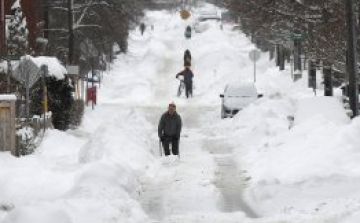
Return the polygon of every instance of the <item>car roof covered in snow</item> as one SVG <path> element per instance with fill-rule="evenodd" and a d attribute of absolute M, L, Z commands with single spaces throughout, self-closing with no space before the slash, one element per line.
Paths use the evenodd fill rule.
<path fill-rule="evenodd" d="M 206 9 L 208 10 L 204 10 L 200 11 L 198 16 L 196 17 L 198 17 L 198 21 L 213 20 L 213 19 L 218 20 L 220 20 L 220 17 L 218 13 L 215 9 Z"/>
<path fill-rule="evenodd" d="M 217 15 L 217 10 L 215 9 L 211 9 L 207 8 L 209 9 L 204 9 L 199 11 L 199 14 L 202 15 Z"/>
<path fill-rule="evenodd" d="M 226 85 L 224 93 L 230 95 L 245 95 L 249 96 L 253 95 L 257 95 L 257 91 L 254 83 L 250 82 L 242 82 L 238 83 L 233 83 Z"/>

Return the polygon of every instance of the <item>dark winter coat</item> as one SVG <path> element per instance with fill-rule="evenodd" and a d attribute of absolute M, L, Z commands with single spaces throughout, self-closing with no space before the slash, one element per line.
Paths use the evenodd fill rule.
<path fill-rule="evenodd" d="M 186 38 L 191 38 L 191 27 L 189 26 L 188 25 L 185 31 L 185 33 L 184 33 Z"/>
<path fill-rule="evenodd" d="M 168 137 L 175 137 L 180 138 L 180 136 L 182 125 L 181 117 L 175 111 L 172 116 L 167 110 L 161 117 L 158 127 L 158 134 L 159 138 L 162 138 L 163 136 Z"/>
<path fill-rule="evenodd" d="M 141 23 L 140 26 L 141 31 L 144 32 L 146 27 L 144 23 Z"/>
<path fill-rule="evenodd" d="M 191 66 L 191 55 L 189 50 L 186 50 L 184 53 L 184 66 Z"/>
<path fill-rule="evenodd" d="M 187 84 L 191 84 L 192 82 L 192 78 L 193 80 L 194 75 L 190 69 L 186 68 L 186 69 L 176 75 L 176 79 L 177 78 L 182 75 L 183 77 L 184 75 L 184 83 Z"/>

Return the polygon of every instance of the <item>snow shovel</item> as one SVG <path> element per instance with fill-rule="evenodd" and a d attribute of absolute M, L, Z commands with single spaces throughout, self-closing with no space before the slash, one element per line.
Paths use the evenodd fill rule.
<path fill-rule="evenodd" d="M 180 161 L 180 140 L 179 138 L 178 145 L 178 157 Z"/>
<path fill-rule="evenodd" d="M 159 141 L 159 149 L 160 157 L 162 157 L 162 144 L 160 139 Z"/>

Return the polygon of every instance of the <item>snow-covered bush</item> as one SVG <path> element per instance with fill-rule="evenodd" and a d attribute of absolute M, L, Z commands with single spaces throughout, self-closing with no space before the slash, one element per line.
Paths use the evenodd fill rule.
<path fill-rule="evenodd" d="M 72 108 L 74 101 L 72 94 L 74 88 L 69 84 L 68 79 L 58 80 L 54 77 L 49 77 L 45 79 L 48 91 L 48 110 L 52 112 L 52 119 L 53 125 L 55 129 L 63 130 L 67 130 L 71 123 L 71 118 Z M 36 84 L 32 90 L 31 99 L 31 110 L 33 114 L 37 115 L 41 115 L 43 112 L 43 90 L 40 83 Z"/>

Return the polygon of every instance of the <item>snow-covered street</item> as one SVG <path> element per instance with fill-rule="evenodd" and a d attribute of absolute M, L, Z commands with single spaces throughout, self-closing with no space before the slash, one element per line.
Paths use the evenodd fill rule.
<path fill-rule="evenodd" d="M 99 102 L 95 109 L 87 108 L 82 125 L 77 129 L 64 132 L 53 130 L 49 131 L 40 147 L 34 154 L 16 158 L 7 153 L 0 153 L 0 223 L 219 223 L 357 223 L 360 219 L 360 136 L 360 118 L 335 122 L 323 117 L 312 117 L 289 128 L 288 116 L 293 115 L 300 99 L 314 97 L 312 90 L 307 88 L 306 76 L 294 84 L 290 74 L 290 66 L 280 73 L 267 53 L 262 53 L 257 65 L 257 87 L 264 96 L 254 102 L 231 119 L 220 119 L 221 94 L 226 84 L 253 80 L 253 64 L 248 55 L 255 47 L 245 35 L 226 26 L 221 30 L 219 22 L 213 21 L 206 22 L 206 30 L 200 33 L 194 33 L 192 39 L 184 39 L 184 28 L 193 23 L 193 17 L 187 21 L 181 20 L 179 13 L 163 11 L 146 12 L 145 22 L 154 25 L 154 30 L 148 28 L 142 37 L 138 29 L 130 32 L 129 53 L 118 55 L 110 71 L 105 74 L 99 93 Z M 176 156 L 160 157 L 157 129 L 160 117 L 167 109 L 170 102 L 174 102 L 183 122 L 180 143 L 180 160 Z M 194 86 L 194 98 L 176 97 L 179 82 L 174 76 L 183 69 L 183 54 L 186 49 L 190 50 L 193 58 Z M 215 7 L 207 4 L 201 7 Z"/>

